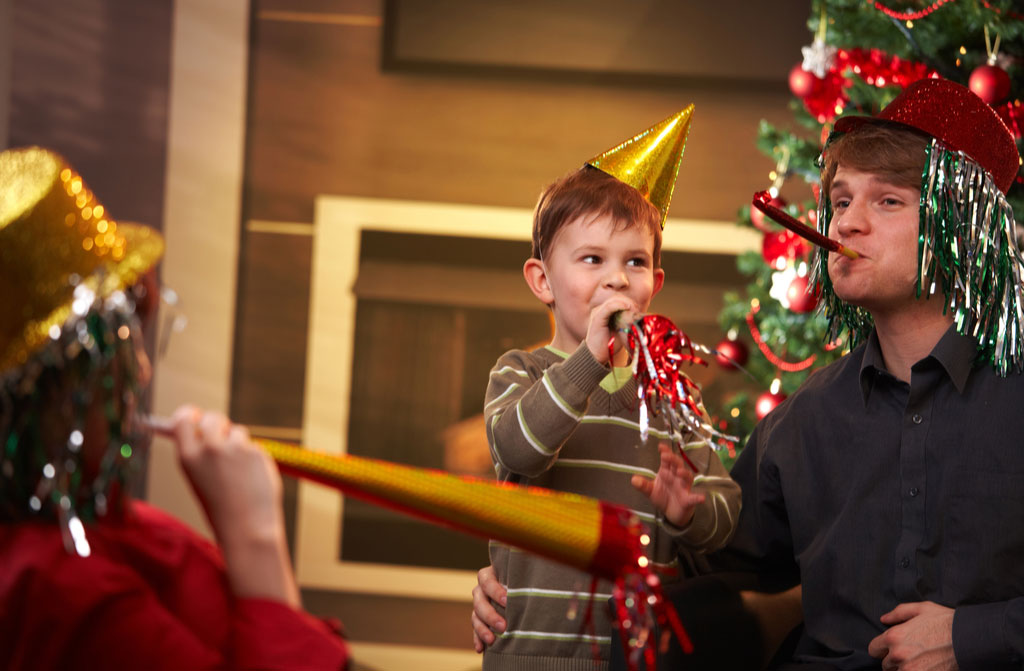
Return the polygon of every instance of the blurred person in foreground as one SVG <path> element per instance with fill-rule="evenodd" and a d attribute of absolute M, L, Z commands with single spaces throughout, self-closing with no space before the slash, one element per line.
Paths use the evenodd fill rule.
<path fill-rule="evenodd" d="M 348 651 L 336 628 L 303 612 L 288 556 L 281 504 L 281 479 L 271 459 L 249 439 L 247 431 L 218 414 L 188 406 L 178 409 L 169 428 L 183 469 L 217 538 L 216 546 L 171 516 L 126 494 L 149 435 L 139 415 L 152 370 L 143 346 L 142 327 L 154 314 L 157 292 L 153 269 L 163 252 L 163 238 L 150 228 L 114 221 L 76 173 L 57 154 L 37 147 L 0 152 L 0 567 L 0 669 L 345 669 Z"/>

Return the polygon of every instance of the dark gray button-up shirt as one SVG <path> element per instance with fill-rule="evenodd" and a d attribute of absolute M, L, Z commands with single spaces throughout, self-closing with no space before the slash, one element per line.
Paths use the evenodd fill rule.
<path fill-rule="evenodd" d="M 869 641 L 885 629 L 878 618 L 900 603 L 930 600 L 954 608 L 954 647 L 961 669 L 1020 669 L 1024 663 L 1024 376 L 1016 374 L 1001 378 L 977 358 L 974 340 L 956 334 L 952 326 L 929 356 L 914 365 L 909 386 L 886 372 L 876 336 L 841 360 L 811 376 L 802 388 L 760 423 L 732 473 L 745 492 L 738 532 L 728 554 L 759 574 L 764 585 L 784 586 L 802 581 L 806 630 L 795 655 L 798 660 L 827 662 L 841 669 L 878 668 L 879 662 L 866 654 Z"/>

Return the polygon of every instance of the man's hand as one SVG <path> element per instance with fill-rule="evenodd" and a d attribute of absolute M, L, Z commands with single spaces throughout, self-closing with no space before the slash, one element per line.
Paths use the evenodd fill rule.
<path fill-rule="evenodd" d="M 492 601 L 505 606 L 507 599 L 507 589 L 498 582 L 493 566 L 486 566 L 478 571 L 478 584 L 473 590 L 473 611 L 471 617 L 473 629 L 474 648 L 477 653 L 482 653 L 486 647 L 494 643 L 495 639 L 494 631 L 503 632 L 506 627 L 506 622 L 492 605 Z"/>
<path fill-rule="evenodd" d="M 660 466 L 655 479 L 651 480 L 641 475 L 634 475 L 631 480 L 632 485 L 647 496 L 658 509 L 664 513 L 666 519 L 679 527 L 685 527 L 692 519 L 696 506 L 705 501 L 705 496 L 691 491 L 695 475 L 679 455 L 675 454 L 668 443 L 659 443 Z"/>
<path fill-rule="evenodd" d="M 890 626 L 889 630 L 872 639 L 867 650 L 872 656 L 881 659 L 883 670 L 897 669 L 904 671 L 957 671 L 958 667 L 955 658 L 952 641 L 952 629 L 954 610 L 931 602 L 902 603 L 881 617 L 882 623 Z"/>

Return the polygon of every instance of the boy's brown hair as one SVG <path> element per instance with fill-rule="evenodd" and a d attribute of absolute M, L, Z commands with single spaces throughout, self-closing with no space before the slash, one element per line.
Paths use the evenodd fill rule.
<path fill-rule="evenodd" d="M 821 172 L 823 197 L 827 197 L 837 170 L 840 164 L 853 169 L 878 175 L 887 181 L 897 186 L 920 189 L 926 156 L 925 149 L 931 138 L 922 132 L 902 126 L 878 123 L 861 126 L 848 133 L 839 135 L 829 143 L 824 153 L 824 164 Z"/>
<path fill-rule="evenodd" d="M 653 254 L 653 267 L 660 268 L 661 234 L 661 212 L 636 189 L 597 168 L 586 165 L 551 184 L 542 191 L 535 209 L 533 221 L 532 256 L 537 259 L 543 259 L 550 250 L 551 245 L 559 230 L 582 215 L 591 214 L 595 216 L 610 215 L 615 224 L 615 230 L 625 230 L 635 227 L 646 228 L 652 232 L 654 241 Z"/>

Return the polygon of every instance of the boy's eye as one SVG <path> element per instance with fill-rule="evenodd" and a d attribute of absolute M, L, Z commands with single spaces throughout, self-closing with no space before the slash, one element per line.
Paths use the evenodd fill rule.
<path fill-rule="evenodd" d="M 582 260 L 584 263 L 593 264 L 597 264 L 601 262 L 601 258 L 596 255 L 591 254 L 583 257 Z"/>
<path fill-rule="evenodd" d="M 640 257 L 636 257 L 631 259 L 627 262 L 629 266 L 638 267 L 646 267 L 648 264 L 647 259 Z"/>

